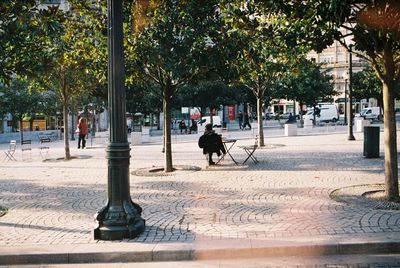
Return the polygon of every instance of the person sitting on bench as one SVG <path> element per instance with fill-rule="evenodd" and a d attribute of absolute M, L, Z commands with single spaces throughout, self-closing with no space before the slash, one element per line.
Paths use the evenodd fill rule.
<path fill-rule="evenodd" d="M 212 125 L 208 123 L 205 127 L 205 131 L 204 133 L 199 139 L 198 143 L 199 147 L 203 149 L 203 154 L 208 154 L 208 159 L 209 165 L 215 165 L 215 161 L 214 163 L 212 159 L 212 154 L 215 153 L 220 157 L 221 153 L 226 154 L 226 151 L 224 145 L 223 147 L 222 139 L 220 135 L 216 134 L 214 130 L 212 130 Z"/>
<path fill-rule="evenodd" d="M 180 133 L 183 134 L 184 131 L 186 135 L 187 133 L 187 127 L 185 121 L 182 119 L 179 124 Z"/>

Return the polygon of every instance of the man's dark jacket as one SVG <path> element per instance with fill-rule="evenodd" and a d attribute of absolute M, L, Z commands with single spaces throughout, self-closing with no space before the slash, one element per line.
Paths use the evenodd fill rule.
<path fill-rule="evenodd" d="M 203 154 L 207 154 L 208 153 L 213 152 L 217 153 L 218 156 L 221 155 L 221 152 L 225 154 L 226 153 L 225 149 L 223 145 L 221 136 L 217 134 L 214 132 L 205 132 L 199 139 L 198 143 L 199 147 L 203 149 Z"/>

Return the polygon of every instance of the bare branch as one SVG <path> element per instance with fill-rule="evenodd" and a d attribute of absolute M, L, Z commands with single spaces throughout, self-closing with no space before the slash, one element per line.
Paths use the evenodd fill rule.
<path fill-rule="evenodd" d="M 146 72 L 146 70 L 144 70 L 144 74 L 148 77 L 152 79 L 154 81 L 159 84 L 161 83 L 159 78 L 157 78 L 157 76 L 151 73 L 151 72 L 148 68 Z"/>

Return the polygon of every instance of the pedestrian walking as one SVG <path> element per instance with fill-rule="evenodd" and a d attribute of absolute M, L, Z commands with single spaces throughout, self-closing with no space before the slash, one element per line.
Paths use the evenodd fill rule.
<path fill-rule="evenodd" d="M 244 115 L 244 120 L 243 129 L 247 128 L 245 127 L 248 126 L 251 131 L 251 126 L 249 120 L 249 116 L 247 112 L 245 112 Z"/>
<path fill-rule="evenodd" d="M 88 126 L 85 118 L 81 117 L 78 122 L 77 126 L 78 140 L 78 149 L 82 148 L 83 150 L 86 146 L 86 137 L 88 133 Z"/>
<path fill-rule="evenodd" d="M 239 128 L 242 129 L 243 119 L 243 115 L 241 111 L 239 110 L 238 114 L 238 118 Z"/>

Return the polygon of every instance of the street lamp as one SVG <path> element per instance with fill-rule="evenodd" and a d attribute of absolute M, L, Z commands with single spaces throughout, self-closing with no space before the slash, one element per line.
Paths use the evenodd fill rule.
<path fill-rule="evenodd" d="M 94 238 L 102 240 L 120 240 L 126 238 L 134 238 L 144 231 L 145 227 L 145 222 L 141 217 L 142 208 L 131 200 L 130 193 L 129 172 L 130 150 L 129 144 L 127 141 L 127 135 L 125 115 L 126 114 L 125 91 L 125 80 L 122 21 L 123 11 L 122 0 L 108 0 L 108 97 L 110 116 L 110 133 L 109 142 L 106 149 L 108 162 L 108 198 L 107 205 L 98 212 L 96 219 L 98 225 L 94 231 Z"/>
<path fill-rule="evenodd" d="M 348 140 L 355 140 L 355 138 L 353 134 L 353 121 L 354 117 L 352 107 L 352 86 L 353 82 L 352 75 L 352 45 L 350 45 L 349 48 L 349 75 L 349 88 L 348 95 L 349 99 L 348 104 L 348 115 L 349 113 L 348 119 L 349 117 L 348 124 Z"/>

